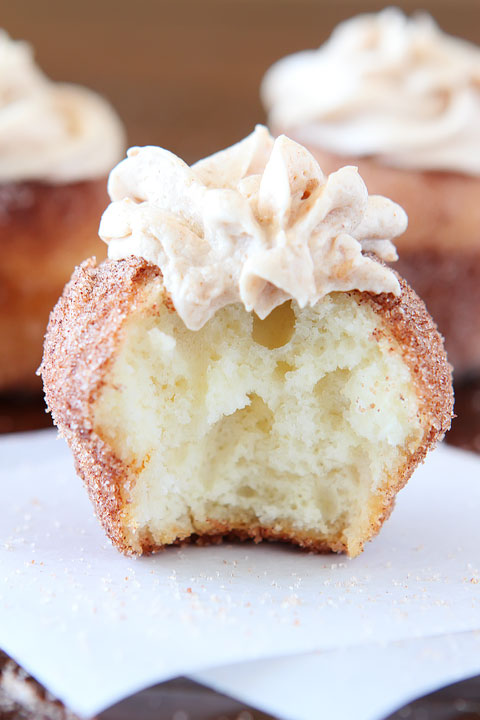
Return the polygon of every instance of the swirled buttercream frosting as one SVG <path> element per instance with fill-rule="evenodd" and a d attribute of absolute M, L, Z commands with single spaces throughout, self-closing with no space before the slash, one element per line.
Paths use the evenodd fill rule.
<path fill-rule="evenodd" d="M 79 86 L 51 82 L 35 65 L 30 47 L 25 43 L 11 40 L 5 32 L 0 30 L 0 182 L 37 180 L 55 183 L 72 182 L 106 175 L 124 152 L 124 136 L 122 126 L 111 106 L 95 93 Z"/>
<path fill-rule="evenodd" d="M 131 148 L 126 159 L 111 171 L 108 187 L 112 202 L 103 215 L 99 230 L 101 238 L 108 243 L 108 256 L 118 260 L 134 254 L 160 266 L 166 287 L 179 314 L 189 329 L 198 330 L 224 305 L 239 302 L 262 318 L 288 299 L 295 299 L 301 307 L 312 305 L 332 291 L 360 290 L 375 293 L 400 293 L 399 285 L 394 273 L 365 252 L 374 253 L 383 260 L 396 260 L 396 251 L 390 240 L 405 230 L 408 219 L 401 207 L 381 196 L 370 196 L 355 167 L 344 167 L 325 178 L 315 159 L 305 148 L 284 136 L 273 139 L 265 127 L 258 126 L 252 134 L 237 144 L 189 166 L 169 151 L 156 147 Z"/>
<path fill-rule="evenodd" d="M 262 97 L 269 114 L 269 123 L 274 129 L 290 132 L 303 143 L 346 156 L 374 156 L 387 165 L 414 169 L 455 171 L 480 175 L 480 48 L 460 39 L 444 34 L 429 15 L 419 14 L 408 18 L 399 9 L 389 8 L 379 13 L 361 15 L 339 25 L 325 44 L 318 49 L 301 52 L 282 59 L 270 68 L 262 82 Z"/>

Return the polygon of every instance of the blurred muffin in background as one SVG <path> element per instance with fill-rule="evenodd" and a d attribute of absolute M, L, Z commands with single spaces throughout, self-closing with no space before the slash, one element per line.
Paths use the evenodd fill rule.
<path fill-rule="evenodd" d="M 446 346 L 457 377 L 480 370 L 480 48 L 460 39 L 444 35 L 429 15 L 420 14 L 407 18 L 398 9 L 390 8 L 376 14 L 362 15 L 340 24 L 327 42 L 317 50 L 304 51 L 282 59 L 269 69 L 262 83 L 262 98 L 269 115 L 270 128 L 276 134 L 284 132 L 308 147 L 317 158 L 324 172 L 329 173 L 348 163 L 357 166 L 371 193 L 383 193 L 403 206 L 409 217 L 409 229 L 396 243 L 400 259 L 396 266 L 423 298 L 446 340 Z"/>
<path fill-rule="evenodd" d="M 0 392 L 41 390 L 41 383 L 34 373 L 41 360 L 43 339 L 49 314 L 74 266 L 90 255 L 104 256 L 103 244 L 98 239 L 98 219 L 108 203 L 106 182 L 109 171 L 122 157 L 124 149 L 124 133 L 120 121 L 108 103 L 92 91 L 70 84 L 53 83 L 35 65 L 30 47 L 24 43 L 11 40 L 4 31 L 0 31 L 0 380 Z"/>

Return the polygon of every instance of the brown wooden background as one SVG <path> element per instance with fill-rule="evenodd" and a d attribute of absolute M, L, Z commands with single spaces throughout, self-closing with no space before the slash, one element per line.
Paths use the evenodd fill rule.
<path fill-rule="evenodd" d="M 359 12 L 380 10 L 388 2 L 347 0 L 172 0 L 0 0 L 0 22 L 14 38 L 26 38 L 34 45 L 39 64 L 53 78 L 81 83 L 98 90 L 112 101 L 127 125 L 129 144 L 159 144 L 172 150 L 190 162 L 240 139 L 264 118 L 258 95 L 260 80 L 270 64 L 285 54 L 321 44 L 339 21 Z M 420 3 L 407 0 L 396 4 L 410 12 L 420 7 L 431 11 L 444 29 L 480 43 L 480 0 L 428 0 Z"/>

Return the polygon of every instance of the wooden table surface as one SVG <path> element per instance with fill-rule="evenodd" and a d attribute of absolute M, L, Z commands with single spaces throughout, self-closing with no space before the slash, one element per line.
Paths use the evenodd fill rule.
<path fill-rule="evenodd" d="M 265 119 L 258 93 L 261 77 L 273 61 L 289 53 L 321 44 L 339 21 L 359 12 L 380 10 L 383 2 L 344 0 L 204 0 L 138 0 L 134 3 L 121 0 L 84 0 L 76 3 L 66 0 L 0 0 L 0 21 L 12 37 L 26 39 L 34 45 L 39 65 L 54 79 L 80 83 L 97 90 L 111 100 L 126 124 L 129 145 L 159 144 L 168 148 L 190 162 L 239 140 Z M 423 0 L 422 7 L 431 12 L 446 31 L 480 43 L 480 0 Z M 473 381 L 457 389 L 456 419 L 449 437 L 449 442 L 480 452 L 480 381 Z M 14 397 L 0 399 L 0 433 L 40 428 L 51 424 L 41 397 Z M 241 708 L 231 704 L 209 710 L 209 700 L 195 701 L 188 720 L 212 720 L 222 714 L 226 718 L 261 718 L 260 714 L 238 714 Z M 111 711 L 106 720 L 140 717 L 150 699 L 141 696 Z M 396 2 L 409 13 L 419 7 L 415 1 Z M 167 715 L 158 710 L 154 716 L 159 720 L 174 717 L 172 705 Z M 190 690 L 184 686 L 184 698 Z"/>

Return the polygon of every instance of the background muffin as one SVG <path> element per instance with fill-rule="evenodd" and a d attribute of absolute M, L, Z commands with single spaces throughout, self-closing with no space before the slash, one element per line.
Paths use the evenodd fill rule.
<path fill-rule="evenodd" d="M 35 373 L 41 358 L 41 351 L 48 315 L 73 267 L 87 255 L 103 251 L 97 235 L 99 217 L 107 202 L 106 175 L 122 154 L 124 139 L 121 124 L 111 107 L 95 93 L 77 86 L 50 82 L 34 64 L 29 46 L 12 40 L 2 31 L 0 39 L 0 250 L 2 259 L 0 271 L 0 391 L 41 389 Z"/>
<path fill-rule="evenodd" d="M 458 375 L 479 370 L 480 364 L 480 208 L 478 201 L 480 189 L 480 49 L 463 41 L 444 35 L 429 16 L 418 15 L 408 19 L 399 11 L 391 8 L 376 15 L 359 16 L 340 25 L 327 43 L 318 50 L 302 52 L 279 61 L 268 72 L 262 84 L 262 94 L 274 133 L 287 132 L 310 147 L 327 173 L 346 163 L 357 165 L 370 191 L 386 193 L 405 207 L 409 217 L 409 229 L 396 245 L 400 258 L 397 268 L 412 284 L 424 300 L 446 338 L 447 351 Z"/>

